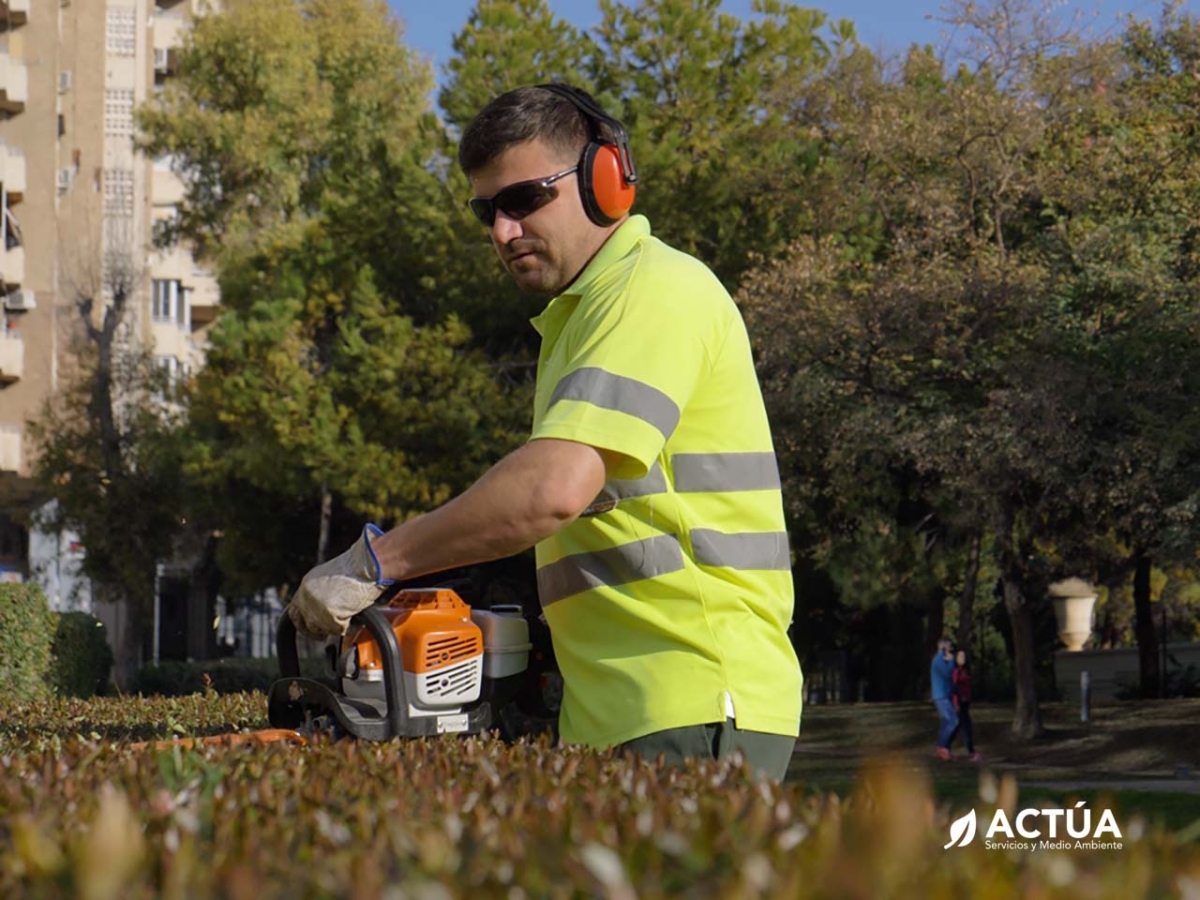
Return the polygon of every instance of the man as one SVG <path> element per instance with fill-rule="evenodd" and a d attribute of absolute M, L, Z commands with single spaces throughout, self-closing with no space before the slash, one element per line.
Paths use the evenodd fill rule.
<path fill-rule="evenodd" d="M 946 637 L 938 642 L 937 649 L 931 663 L 931 692 L 933 701 L 939 716 L 938 742 L 935 754 L 938 759 L 951 760 L 950 745 L 959 723 L 952 698 L 953 694 L 953 675 L 955 664 L 952 649 L 952 642 Z"/>
<path fill-rule="evenodd" d="M 531 438 L 456 499 L 385 534 L 369 525 L 353 549 L 307 574 L 288 611 L 300 629 L 314 635 L 343 633 L 350 616 L 376 599 L 385 583 L 514 554 L 536 545 L 539 595 L 564 680 L 561 739 L 602 749 L 617 746 L 653 759 L 724 758 L 739 750 L 754 767 L 778 781 L 785 775 L 801 713 L 801 672 L 787 633 L 794 600 L 778 470 L 745 327 L 729 296 L 706 266 L 652 238 L 646 218 L 629 215 L 635 175 L 622 125 L 604 114 L 585 93 L 559 84 L 510 91 L 489 103 L 464 132 L 458 159 L 474 188 L 471 208 L 486 226 L 503 266 L 521 289 L 550 300 L 533 324 L 542 336 Z"/>

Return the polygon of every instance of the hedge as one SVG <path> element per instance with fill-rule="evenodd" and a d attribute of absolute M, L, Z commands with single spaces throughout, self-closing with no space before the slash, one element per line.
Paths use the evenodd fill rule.
<path fill-rule="evenodd" d="M 6 703 L 22 703 L 47 697 L 49 691 L 48 679 L 51 665 L 51 646 L 54 630 L 53 616 L 40 586 L 29 583 L 2 583 L 0 587 L 0 641 L 4 642 L 0 650 L 0 694 Z"/>
<path fill-rule="evenodd" d="M 107 692 L 114 656 L 108 643 L 103 623 L 90 614 L 78 610 L 59 614 L 53 640 L 50 682 L 56 694 L 60 696 L 86 698 Z"/>
<path fill-rule="evenodd" d="M 143 666 L 135 675 L 130 691 L 146 696 L 183 696 L 212 690 L 222 694 L 255 691 L 266 692 L 271 684 L 280 677 L 278 660 L 271 658 L 254 658 L 227 657 L 204 661 L 167 661 Z M 309 677 L 329 676 L 328 663 L 323 659 L 301 659 L 301 673 Z"/>
<path fill-rule="evenodd" d="M 981 835 L 963 848 L 944 848 L 967 809 L 935 802 L 925 767 L 888 759 L 862 766 L 856 788 L 844 797 L 757 782 L 736 765 L 709 763 L 673 770 L 607 753 L 551 746 L 546 740 L 508 744 L 486 736 L 379 743 L 319 740 L 296 745 L 206 747 L 200 750 L 133 748 L 127 738 L 170 733 L 204 734 L 266 725 L 262 694 L 209 694 L 179 698 L 98 698 L 88 701 L 59 700 L 0 715 L 0 754 L 7 768 L 0 782 L 0 896 L 52 898 L 364 898 L 645 898 L 846 898 L 1154 898 L 1193 897 L 1200 868 L 1200 823 L 1175 834 L 1116 812 L 1124 832 L 1121 850 L 999 850 L 986 848 Z M 1002 807 L 1012 818 L 1019 792 L 1007 775 L 994 790 L 966 803 L 986 822 Z"/>

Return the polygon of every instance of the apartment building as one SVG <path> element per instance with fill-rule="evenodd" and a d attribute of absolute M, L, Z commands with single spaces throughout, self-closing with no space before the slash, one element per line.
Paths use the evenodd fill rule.
<path fill-rule="evenodd" d="M 183 247 L 162 253 L 151 246 L 155 222 L 171 217 L 184 192 L 169 159 L 149 159 L 134 150 L 134 111 L 173 75 L 177 49 L 200 0 L 0 0 L 0 281 L 0 579 L 36 578 L 44 585 L 54 607 L 92 609 L 90 595 L 75 575 L 85 549 L 74 536 L 40 534 L 30 515 L 45 502 L 30 479 L 33 461 L 27 422 L 72 375 L 73 339 L 80 326 L 79 297 L 93 295 L 98 306 L 110 301 L 115 268 L 132 273 L 130 335 L 152 349 L 157 362 L 170 373 L 183 375 L 203 363 L 206 329 L 215 317 L 219 301 L 215 281 Z"/>

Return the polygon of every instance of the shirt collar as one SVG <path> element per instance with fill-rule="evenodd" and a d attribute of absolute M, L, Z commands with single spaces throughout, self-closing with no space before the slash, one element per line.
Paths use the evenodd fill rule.
<path fill-rule="evenodd" d="M 651 231 L 648 219 L 641 215 L 632 215 L 613 232 L 575 280 L 560 296 L 569 294 L 584 295 L 593 280 L 606 269 L 629 253 L 640 240 L 650 235 Z"/>
<path fill-rule="evenodd" d="M 577 299 L 585 294 L 593 281 L 605 270 L 628 254 L 638 242 L 652 234 L 649 220 L 644 215 L 632 215 L 612 233 L 580 274 L 563 293 L 552 299 L 543 312 L 530 321 L 540 334 L 544 334 L 544 326 L 552 308 L 557 308 L 570 299 Z"/>

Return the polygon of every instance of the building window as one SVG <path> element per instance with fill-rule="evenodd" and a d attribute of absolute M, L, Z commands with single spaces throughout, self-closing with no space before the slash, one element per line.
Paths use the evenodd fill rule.
<path fill-rule="evenodd" d="M 136 10 L 132 8 L 110 8 L 107 12 L 107 36 L 106 47 L 108 52 L 114 55 L 129 57 L 135 56 L 136 50 L 136 23 L 137 19 Z"/>
<path fill-rule="evenodd" d="M 152 307 L 151 312 L 152 322 L 163 324 L 174 324 L 183 329 L 187 330 L 189 318 L 186 297 L 186 291 L 179 280 L 169 279 L 154 279 L 152 283 Z"/>
<path fill-rule="evenodd" d="M 164 402 L 175 395 L 180 379 L 183 375 L 182 368 L 177 357 L 168 355 L 156 355 L 154 358 L 155 364 L 162 376 L 162 380 L 154 392 L 155 399 L 160 402 Z"/>
<path fill-rule="evenodd" d="M 6 250 L 11 250 L 23 246 L 23 238 L 20 226 L 11 209 L 5 207 L 3 211 L 3 217 L 0 227 L 3 233 L 3 245 Z"/>
<path fill-rule="evenodd" d="M 130 90 L 111 89 L 105 91 L 105 132 L 106 136 L 125 137 L 133 136 L 134 91 Z"/>
<path fill-rule="evenodd" d="M 106 217 L 132 217 L 134 213 L 133 171 L 129 170 L 110 169 L 104 171 L 104 212 Z"/>

